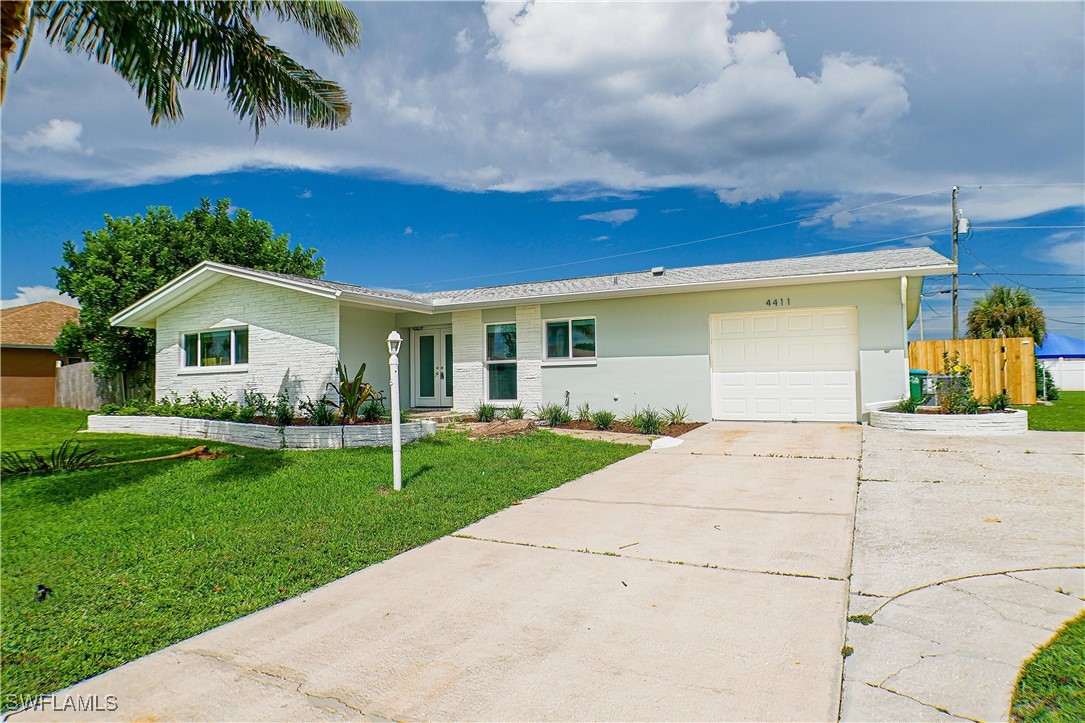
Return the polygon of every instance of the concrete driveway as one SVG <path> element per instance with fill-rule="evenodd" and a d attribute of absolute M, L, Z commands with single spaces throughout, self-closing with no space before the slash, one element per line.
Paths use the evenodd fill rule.
<path fill-rule="evenodd" d="M 119 708 L 107 719 L 294 720 L 335 719 L 592 720 L 836 720 L 838 709 L 861 429 L 848 425 L 712 424 L 689 433 L 681 447 L 643 453 L 492 516 L 447 537 L 64 690 L 63 695 L 115 695 Z"/>
<path fill-rule="evenodd" d="M 1031 432 L 1024 435 L 983 438 L 906 433 L 866 428 L 856 530 L 850 614 L 872 614 L 872 624 L 848 624 L 848 643 L 856 650 L 846 663 L 842 721 L 1005 720 L 1019 668 L 1064 622 L 1085 608 L 1085 499 L 1083 495 L 1085 436 L 1073 433 Z"/>

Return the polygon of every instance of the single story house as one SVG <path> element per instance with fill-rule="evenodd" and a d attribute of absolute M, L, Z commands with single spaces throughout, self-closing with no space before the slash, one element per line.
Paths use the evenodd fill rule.
<path fill-rule="evenodd" d="M 385 339 L 394 328 L 402 335 L 401 405 L 469 411 L 482 402 L 504 407 L 520 404 L 529 412 L 549 402 L 627 413 L 635 407 L 685 405 L 691 419 L 859 421 L 867 410 L 894 402 L 907 392 L 907 330 L 917 315 L 924 276 L 954 272 L 951 261 L 926 247 L 645 271 L 416 294 L 297 277 L 204 261 L 114 316 L 113 324 L 157 329 L 156 394 L 258 390 L 270 395 L 284 391 L 294 400 L 322 397 L 340 359 L 352 373 L 365 361 L 367 381 L 387 391 L 389 376 Z"/>
<path fill-rule="evenodd" d="M 1035 347 L 1035 356 L 1049 371 L 1055 384 L 1059 389 L 1067 391 L 1085 391 L 1085 340 L 1078 339 L 1049 332 L 1044 337 L 1043 344 Z"/>
<path fill-rule="evenodd" d="M 3 309 L 0 313 L 0 408 L 54 407 L 57 367 L 63 364 L 81 362 L 80 358 L 62 358 L 53 351 L 54 342 L 65 322 L 78 322 L 79 308 L 51 301 L 46 301 Z"/>

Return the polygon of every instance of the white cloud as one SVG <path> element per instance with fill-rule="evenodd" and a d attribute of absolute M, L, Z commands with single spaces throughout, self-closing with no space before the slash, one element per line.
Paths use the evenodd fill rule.
<path fill-rule="evenodd" d="M 609 223 L 616 227 L 633 220 L 639 212 L 635 209 L 626 208 L 580 215 L 578 220 L 588 220 Z"/>
<path fill-rule="evenodd" d="M 79 302 L 55 288 L 42 285 L 34 286 L 23 286 L 17 287 L 17 292 L 14 298 L 0 300 L 0 308 L 8 308 L 46 301 L 52 301 L 79 308 Z"/>
<path fill-rule="evenodd" d="M 474 43 L 473 39 L 470 36 L 469 28 L 462 28 L 456 35 L 454 39 L 454 44 L 456 52 L 461 55 L 464 55 L 470 52 L 473 47 Z"/>
<path fill-rule="evenodd" d="M 297 196 L 300 199 L 312 199 L 313 195 L 312 191 L 306 188 L 302 193 Z"/>
<path fill-rule="evenodd" d="M 1075 273 L 1082 273 L 1085 269 L 1085 235 L 1079 232 L 1062 232 L 1051 235 L 1040 244 L 1040 258 L 1066 267 L 1068 271 Z"/>
<path fill-rule="evenodd" d="M 85 152 L 79 139 L 83 131 L 83 125 L 77 121 L 53 118 L 21 136 L 7 139 L 9 146 L 16 150 L 25 151 L 37 149 L 58 152 Z"/>
<path fill-rule="evenodd" d="M 606 235 L 602 235 L 594 237 L 590 240 L 599 242 L 603 241 L 606 241 L 610 239 L 610 236 Z"/>
<path fill-rule="evenodd" d="M 403 232 L 403 235 L 412 235 L 415 233 L 412 227 L 407 225 Z"/>

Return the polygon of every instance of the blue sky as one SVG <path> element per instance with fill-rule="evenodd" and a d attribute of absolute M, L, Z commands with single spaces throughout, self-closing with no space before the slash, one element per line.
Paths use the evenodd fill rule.
<path fill-rule="evenodd" d="M 366 26 L 362 51 L 338 59 L 291 26 L 264 27 L 275 42 L 346 87 L 354 105 L 353 123 L 332 133 L 284 126 L 267 129 L 257 144 L 214 94 L 185 94 L 185 122 L 152 129 L 138 98 L 108 70 L 37 43 L 11 81 L 4 107 L 0 177 L 3 299 L 46 299 L 62 242 L 101 225 L 103 214 L 130 215 L 163 204 L 182 214 L 204 197 L 229 199 L 326 257 L 328 278 L 375 286 L 427 290 L 617 271 L 908 245 L 929 245 L 949 255 L 949 185 L 961 184 L 960 206 L 976 228 L 962 246 L 962 282 L 965 306 L 989 284 L 1013 282 L 1035 288 L 1057 331 L 1081 337 L 1085 326 L 1085 186 L 1085 64 L 1082 3 L 800 3 L 480 4 L 462 2 L 350 4 Z M 923 318 L 928 338 L 948 332 L 948 281 L 931 279 Z"/>

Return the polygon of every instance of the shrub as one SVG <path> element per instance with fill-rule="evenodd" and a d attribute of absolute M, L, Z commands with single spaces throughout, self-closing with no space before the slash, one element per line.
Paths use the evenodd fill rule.
<path fill-rule="evenodd" d="M 119 405 L 112 403 L 105 403 L 99 408 L 98 413 L 102 415 L 111 416 L 119 415 L 121 407 Z"/>
<path fill-rule="evenodd" d="M 112 461 L 109 457 L 103 455 L 96 449 L 81 450 L 78 440 L 68 439 L 52 451 L 48 459 L 35 451 L 21 452 L 5 452 L 0 457 L 0 467 L 4 474 L 32 474 L 42 472 L 68 472 L 86 469 Z"/>
<path fill-rule="evenodd" d="M 584 422 L 590 422 L 592 413 L 591 414 L 590 405 L 586 402 L 577 407 L 576 416 L 577 421 Z"/>
<path fill-rule="evenodd" d="M 906 395 L 901 398 L 896 407 L 897 412 L 915 414 L 920 403 L 907 395 Z"/>
<path fill-rule="evenodd" d="M 406 423 L 410 421 L 412 417 L 412 413 L 410 408 L 401 408 L 400 413 L 400 419 L 401 423 Z"/>
<path fill-rule="evenodd" d="M 526 410 L 522 405 L 516 404 L 506 410 L 505 414 L 508 419 L 523 419 L 526 415 Z"/>
<path fill-rule="evenodd" d="M 1059 399 L 1059 389 L 1055 384 L 1050 371 L 1039 359 L 1034 360 L 1035 366 L 1037 400 L 1056 401 Z"/>
<path fill-rule="evenodd" d="M 687 409 L 687 405 L 678 405 L 669 409 L 665 409 L 663 415 L 666 425 L 675 425 L 684 424 L 689 421 Z"/>
<path fill-rule="evenodd" d="M 613 412 L 606 410 L 600 410 L 593 413 L 591 422 L 595 429 L 600 430 L 609 430 L 615 422 L 616 416 Z"/>
<path fill-rule="evenodd" d="M 491 422 L 497 417 L 497 410 L 494 405 L 485 403 L 478 403 L 474 409 L 474 415 L 479 422 Z"/>
<path fill-rule="evenodd" d="M 252 422 L 257 415 L 258 411 L 256 407 L 252 406 L 241 406 L 238 411 L 236 418 L 237 422 L 247 423 Z"/>
<path fill-rule="evenodd" d="M 1007 391 L 1000 392 L 1002 393 L 992 395 L 986 402 L 986 406 L 990 407 L 992 410 L 1001 411 L 1008 409 L 1011 405 L 1012 401 L 1010 396 Z"/>
<path fill-rule="evenodd" d="M 955 352 L 951 355 L 943 351 L 943 379 L 939 380 L 936 385 L 939 402 L 942 414 L 973 414 L 978 413 L 979 403 L 974 397 L 971 379 L 971 368 L 960 363 L 959 353 Z"/>
<path fill-rule="evenodd" d="M 334 404 L 325 397 L 321 397 L 318 401 L 314 402 L 308 397 L 305 402 L 299 402 L 299 409 L 306 418 L 310 425 L 319 426 L 329 426 L 335 424 L 337 415 Z"/>
<path fill-rule="evenodd" d="M 294 406 L 290 401 L 288 396 L 285 392 L 281 392 L 276 396 L 276 400 L 272 408 L 272 415 L 278 425 L 284 427 L 293 424 L 295 413 Z"/>
<path fill-rule="evenodd" d="M 377 395 L 371 386 L 362 380 L 366 369 L 366 364 L 362 363 L 354 377 L 350 377 L 345 366 L 339 361 L 337 368 L 339 379 L 338 384 L 329 382 L 327 386 L 337 394 L 339 415 L 349 423 L 353 423 L 357 421 L 361 406 L 368 400 L 376 400 Z"/>
<path fill-rule="evenodd" d="M 242 399 L 243 405 L 251 407 L 256 410 L 257 415 L 264 416 L 271 416 L 272 412 L 272 405 L 265 394 L 259 391 L 246 389 L 242 394 Z"/>
<path fill-rule="evenodd" d="M 378 401 L 374 399 L 370 399 L 362 404 L 356 411 L 356 419 L 364 422 L 371 423 L 380 422 L 387 414 L 384 406 Z"/>
<path fill-rule="evenodd" d="M 630 417 L 630 423 L 637 428 L 640 433 L 648 435 L 657 435 L 661 433 L 661 428 L 663 424 L 663 416 L 651 406 L 647 406 L 642 410 L 638 411 L 635 407 Z"/>
<path fill-rule="evenodd" d="M 539 407 L 535 416 L 552 428 L 571 421 L 571 417 L 566 408 L 562 405 L 554 403 L 549 403 Z"/>

